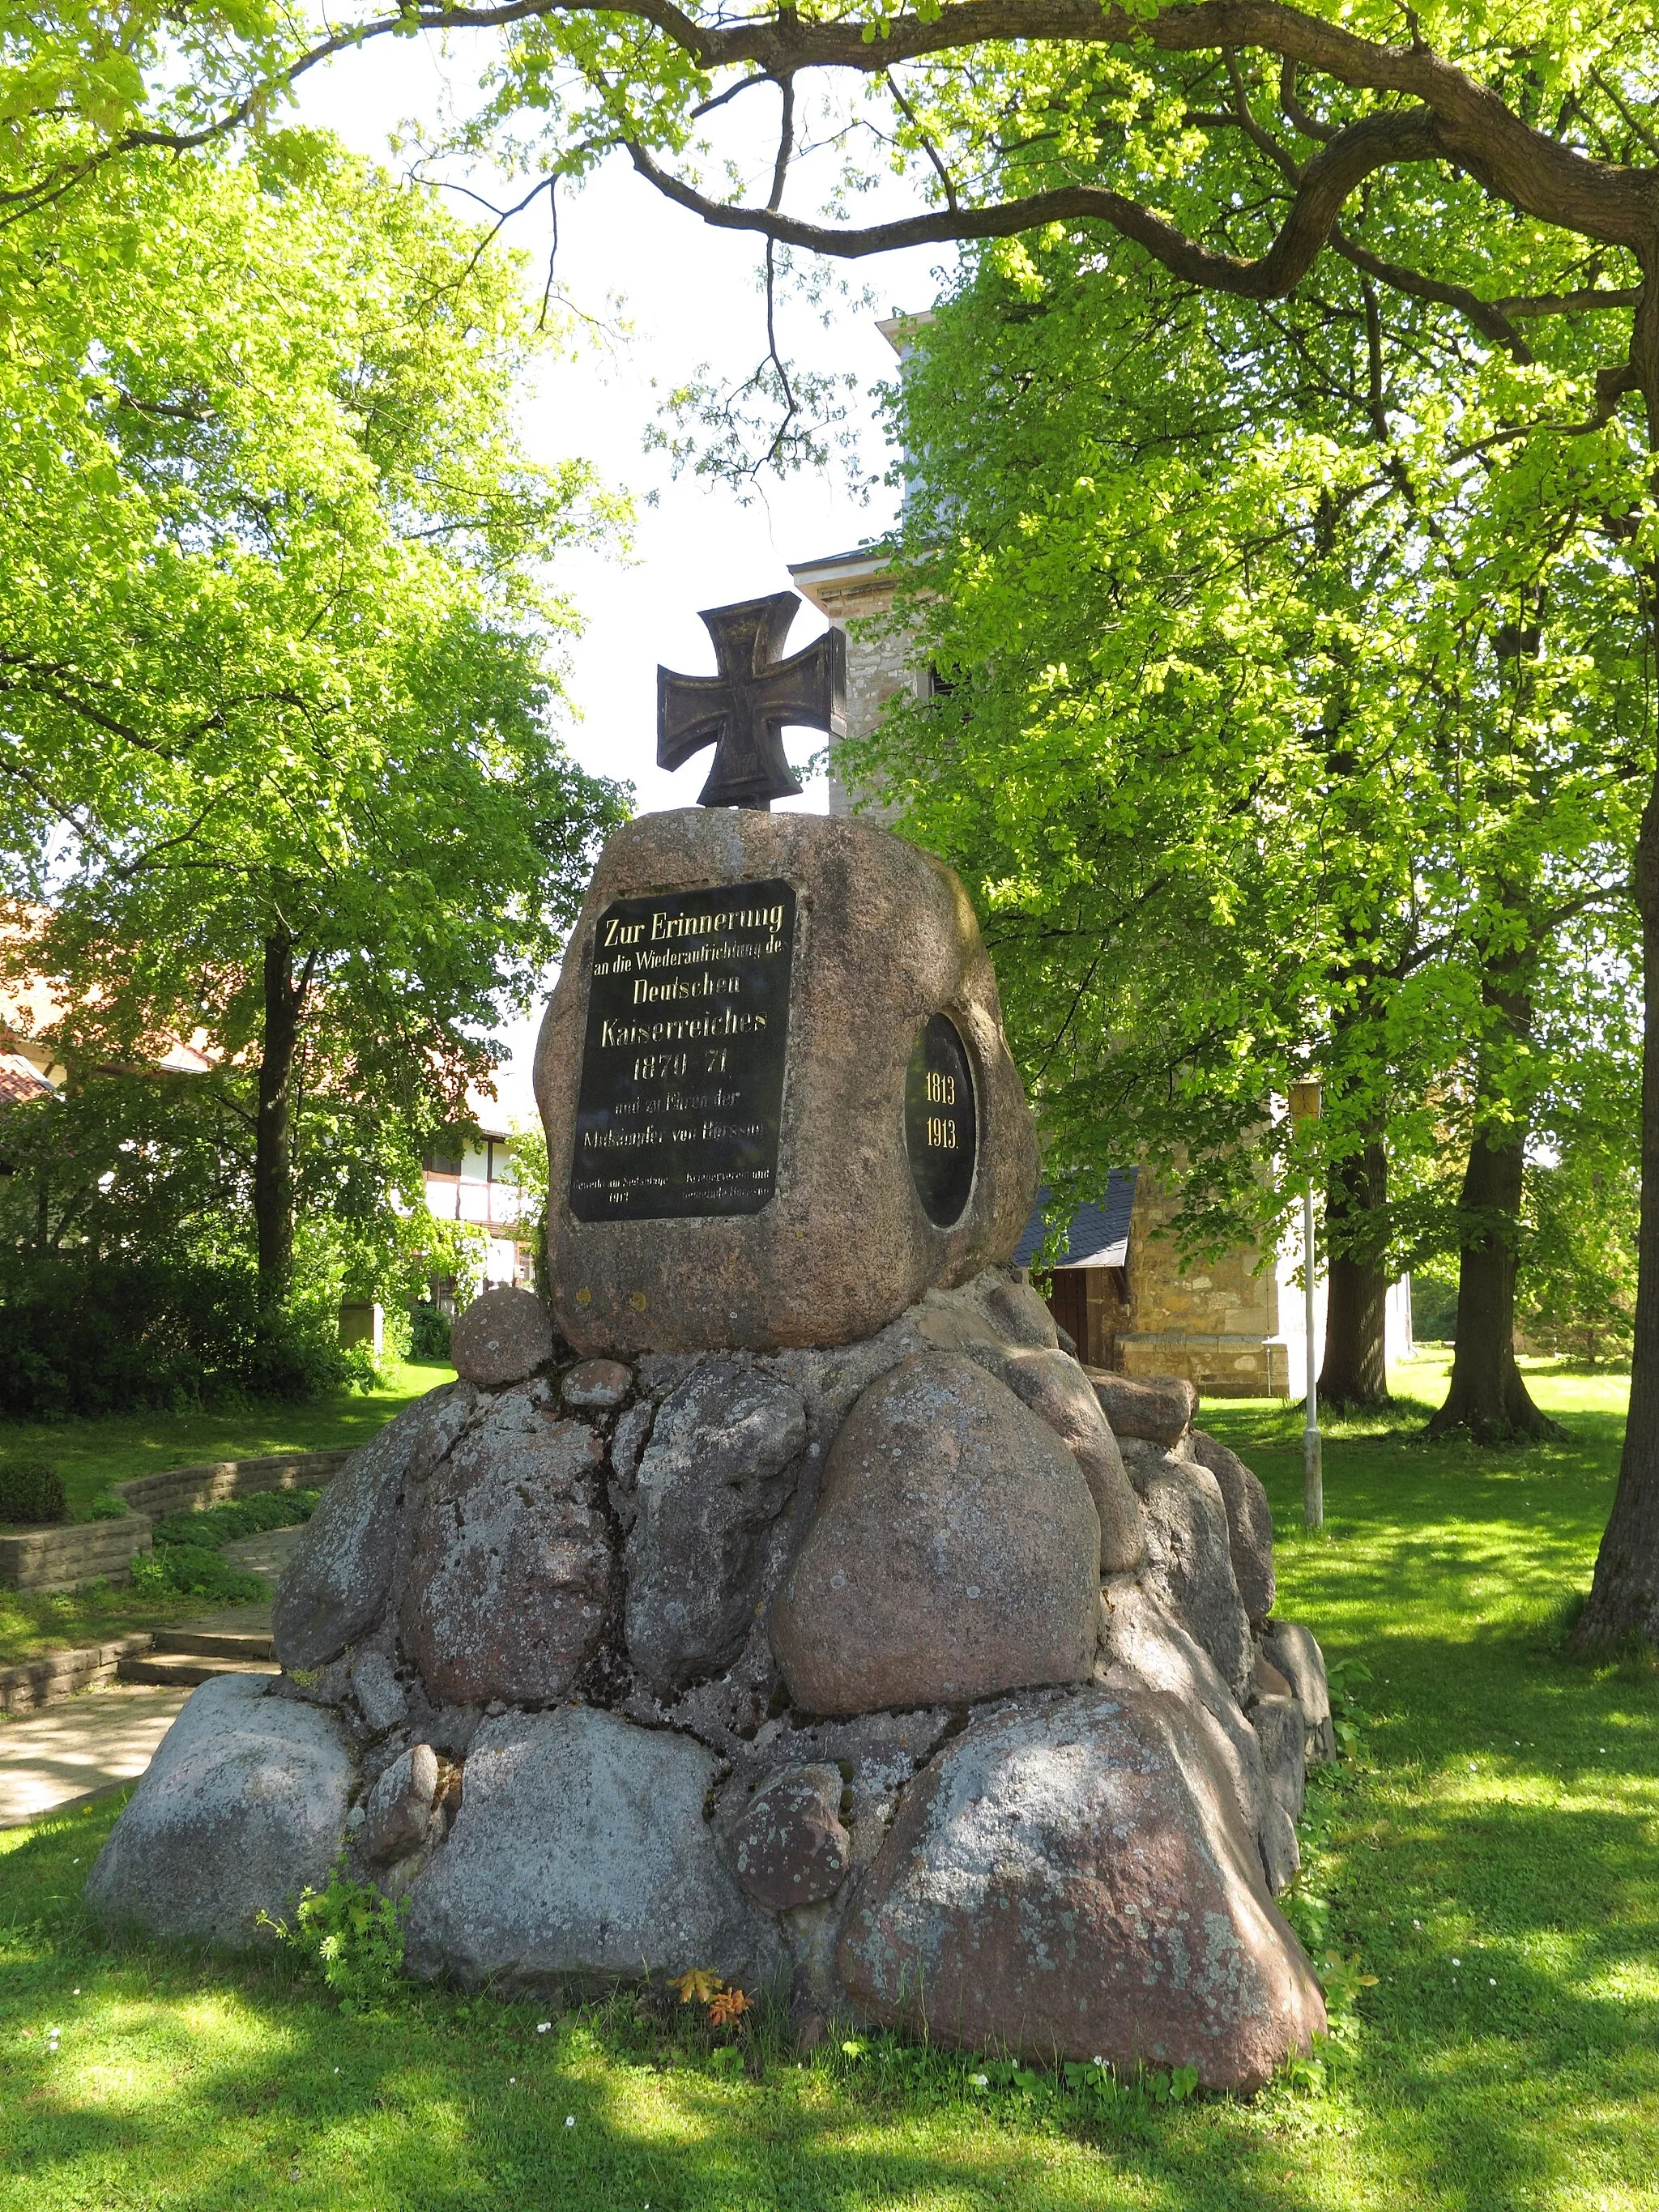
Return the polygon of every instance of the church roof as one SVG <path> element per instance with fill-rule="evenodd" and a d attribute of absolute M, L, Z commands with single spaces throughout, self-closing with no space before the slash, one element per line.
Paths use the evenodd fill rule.
<path fill-rule="evenodd" d="M 1085 1202 L 1076 1208 L 1067 1226 L 1066 1245 L 1055 1266 L 1068 1267 L 1109 1267 L 1126 1265 L 1129 1227 L 1139 1168 L 1128 1167 L 1110 1170 L 1105 1192 L 1098 1203 Z M 1017 1246 L 1013 1259 L 1018 1265 L 1028 1267 L 1043 1244 L 1048 1230 L 1045 1213 L 1052 1197 L 1046 1185 L 1039 1190 L 1037 1202 Z"/>

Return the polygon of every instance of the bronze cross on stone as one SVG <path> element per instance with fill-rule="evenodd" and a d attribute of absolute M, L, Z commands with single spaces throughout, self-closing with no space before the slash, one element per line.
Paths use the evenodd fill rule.
<path fill-rule="evenodd" d="M 672 771 L 703 746 L 714 744 L 715 755 L 698 805 L 768 810 L 774 799 L 798 794 L 802 788 L 790 768 L 781 739 L 784 726 L 810 726 L 837 738 L 845 734 L 845 639 L 834 627 L 807 647 L 783 660 L 778 658 L 801 601 L 793 592 L 785 592 L 701 612 L 713 640 L 719 672 L 714 677 L 684 675 L 658 666 L 658 765 Z"/>

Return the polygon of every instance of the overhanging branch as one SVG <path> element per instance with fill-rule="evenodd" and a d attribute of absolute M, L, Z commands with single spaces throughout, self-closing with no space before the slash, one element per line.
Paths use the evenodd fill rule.
<path fill-rule="evenodd" d="M 1376 115 L 1347 128 L 1306 167 L 1279 231 L 1266 253 L 1249 262 L 1215 252 L 1188 238 L 1170 222 L 1106 186 L 1077 185 L 981 206 L 949 208 L 854 230 L 805 222 L 777 210 L 714 201 L 662 167 L 647 148 L 635 141 L 626 148 L 637 172 L 668 199 L 716 228 L 746 231 L 833 258 L 858 258 L 913 246 L 1010 236 L 1053 222 L 1101 222 L 1139 245 L 1178 276 L 1205 288 L 1255 300 L 1283 297 L 1295 288 L 1329 237 L 1343 203 L 1364 177 L 1387 165 L 1437 158 L 1439 151 L 1434 120 L 1425 110 Z"/>

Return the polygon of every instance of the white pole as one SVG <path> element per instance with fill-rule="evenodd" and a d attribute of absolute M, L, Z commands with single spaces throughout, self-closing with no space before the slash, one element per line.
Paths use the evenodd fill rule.
<path fill-rule="evenodd" d="M 1322 1446 L 1317 1419 L 1316 1393 L 1315 1233 L 1314 1190 L 1311 1175 L 1304 1192 L 1304 1211 L 1306 1380 L 1304 1445 L 1304 1524 L 1310 1531 L 1323 1527 Z"/>

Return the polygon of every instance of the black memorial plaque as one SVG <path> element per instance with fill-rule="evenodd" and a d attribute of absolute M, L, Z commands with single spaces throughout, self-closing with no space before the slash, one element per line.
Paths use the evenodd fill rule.
<path fill-rule="evenodd" d="M 908 1156 L 913 1179 L 925 1212 L 935 1226 L 950 1227 L 958 1221 L 966 1207 L 974 1182 L 978 1135 L 973 1076 L 966 1047 L 954 1024 L 944 1014 L 934 1014 L 920 1032 L 908 1064 L 905 1091 L 905 1127 Z"/>
<path fill-rule="evenodd" d="M 774 1195 L 779 1147 L 796 899 L 787 883 L 774 880 L 619 900 L 600 915 L 594 938 L 568 1202 L 573 1214 L 584 1222 L 750 1214 L 760 1211 Z"/>

